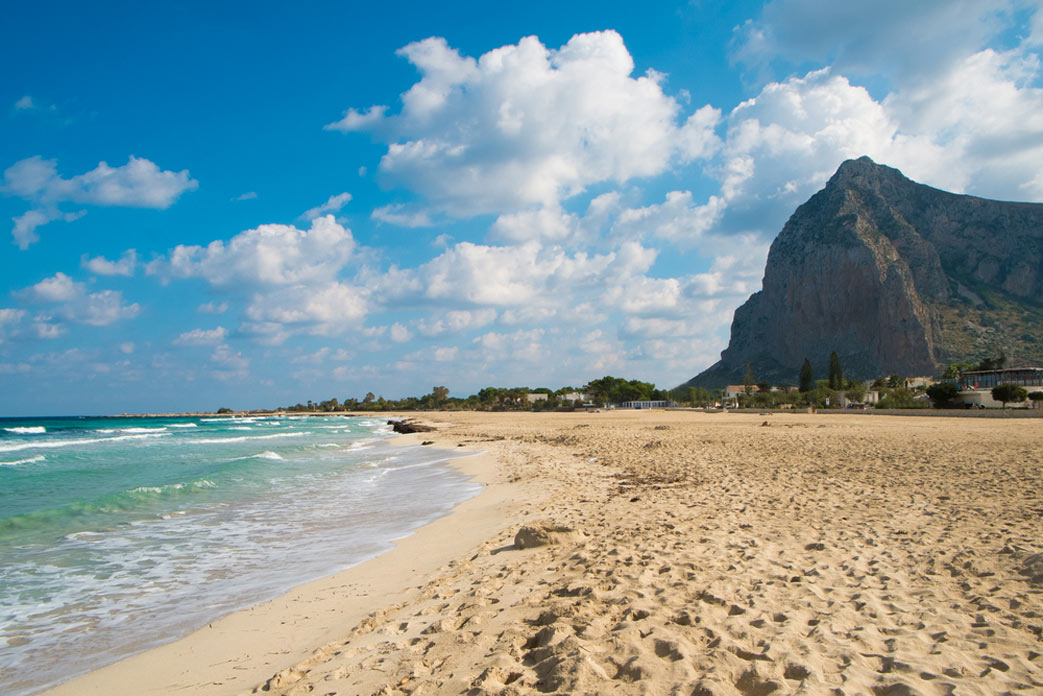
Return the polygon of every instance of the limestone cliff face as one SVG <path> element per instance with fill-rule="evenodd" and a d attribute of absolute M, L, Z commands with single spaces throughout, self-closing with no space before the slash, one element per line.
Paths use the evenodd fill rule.
<path fill-rule="evenodd" d="M 825 186 L 794 213 L 770 248 L 762 289 L 735 311 L 730 342 L 719 362 L 686 384 L 713 387 L 740 381 L 749 360 L 758 379 L 794 384 L 805 356 L 810 359 L 817 375 L 824 377 L 830 352 L 836 350 L 849 377 L 866 378 L 889 374 L 935 374 L 943 362 L 978 359 L 1004 350 L 1021 364 L 1043 362 L 1043 204 L 1007 203 L 948 193 L 912 182 L 898 171 L 864 158 L 845 162 Z"/>

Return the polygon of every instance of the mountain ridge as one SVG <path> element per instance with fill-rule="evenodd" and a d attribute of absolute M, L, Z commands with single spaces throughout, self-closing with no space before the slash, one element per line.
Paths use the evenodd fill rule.
<path fill-rule="evenodd" d="M 900 171 L 863 157 L 843 163 L 822 189 L 797 208 L 770 247 L 762 287 L 735 311 L 729 344 L 718 362 L 681 386 L 716 388 L 741 381 L 748 360 L 759 380 L 794 384 L 805 356 L 810 360 L 817 375 L 824 375 L 829 354 L 836 350 L 848 376 L 863 379 L 889 374 L 935 374 L 948 362 L 975 361 L 1002 351 L 1026 364 L 1043 364 L 1043 204 L 999 201 L 943 191 L 909 180 Z"/>

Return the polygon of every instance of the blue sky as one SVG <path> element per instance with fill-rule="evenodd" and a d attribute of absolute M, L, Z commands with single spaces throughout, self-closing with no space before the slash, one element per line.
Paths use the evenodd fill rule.
<path fill-rule="evenodd" d="M 713 363 L 726 344 L 732 311 L 759 287 L 768 246 L 794 208 L 821 187 L 842 160 L 865 154 L 939 188 L 1010 200 L 1043 201 L 1043 17 L 1039 0 L 847 3 L 800 0 L 734 3 L 668 2 L 527 3 L 517 8 L 486 3 L 286 6 L 280 3 L 37 3 L 7 9 L 0 52 L 7 69 L 0 78 L 0 219 L 8 221 L 0 257 L 0 415 L 100 413 L 267 407 L 314 399 L 422 394 L 441 383 L 462 397 L 484 386 L 564 386 L 612 374 L 673 386 Z"/>

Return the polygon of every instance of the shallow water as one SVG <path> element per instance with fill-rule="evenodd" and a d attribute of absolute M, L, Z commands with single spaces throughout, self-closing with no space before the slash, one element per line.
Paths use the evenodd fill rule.
<path fill-rule="evenodd" d="M 124 418 L 0 419 L 0 647 L 0 692 L 15 695 L 33 692 L 186 633 L 227 612 L 271 598 L 293 586 L 343 569 L 390 548 L 392 540 L 448 512 L 454 505 L 478 492 L 479 487 L 445 464 L 460 454 L 423 447 L 388 447 L 389 429 L 379 418 L 300 417 L 136 419 Z"/>

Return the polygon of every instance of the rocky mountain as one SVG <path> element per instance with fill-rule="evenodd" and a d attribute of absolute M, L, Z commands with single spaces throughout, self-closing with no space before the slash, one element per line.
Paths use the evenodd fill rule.
<path fill-rule="evenodd" d="M 758 380 L 795 385 L 803 359 L 809 357 L 817 377 L 826 377 L 830 351 L 837 351 L 847 376 L 863 379 L 890 374 L 935 375 L 949 362 L 979 360 L 1005 351 L 1015 365 L 1043 365 L 1043 204 L 1004 202 L 945 192 L 909 180 L 897 170 L 863 158 L 844 162 L 825 187 L 796 210 L 770 248 L 762 288 L 735 311 L 729 344 L 720 361 L 685 384 L 710 388 L 741 382 L 748 360 Z"/>

